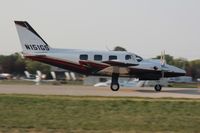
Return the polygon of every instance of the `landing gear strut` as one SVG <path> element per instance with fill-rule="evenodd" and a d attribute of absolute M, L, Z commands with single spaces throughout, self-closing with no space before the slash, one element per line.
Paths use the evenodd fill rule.
<path fill-rule="evenodd" d="M 110 87 L 112 91 L 118 91 L 120 87 L 118 82 L 119 74 L 117 73 L 113 73 L 112 76 L 112 81 Z"/>
<path fill-rule="evenodd" d="M 163 87 L 159 84 L 156 84 L 154 88 L 156 90 L 154 91 L 160 92 L 162 88 Z"/>

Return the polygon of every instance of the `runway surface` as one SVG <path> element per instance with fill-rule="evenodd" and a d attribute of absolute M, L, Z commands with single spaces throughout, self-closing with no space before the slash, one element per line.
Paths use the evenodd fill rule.
<path fill-rule="evenodd" d="M 200 98 L 200 88 L 166 88 L 164 87 L 161 92 L 155 92 L 153 87 L 130 88 L 120 88 L 120 90 L 116 92 L 111 91 L 109 87 L 95 87 L 91 86 L 63 85 L 59 86 L 51 85 L 0 85 L 0 94 L 26 94 L 47 95 L 59 95 L 80 96 L 105 96 L 134 97 L 139 97 L 160 98 L 168 97 L 175 98 Z"/>

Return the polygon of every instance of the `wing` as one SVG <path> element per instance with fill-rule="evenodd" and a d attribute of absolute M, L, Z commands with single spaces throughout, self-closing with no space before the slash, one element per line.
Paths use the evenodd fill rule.
<path fill-rule="evenodd" d="M 108 61 L 104 61 L 102 62 L 108 64 L 112 66 L 125 67 L 133 66 L 137 66 L 138 64 L 133 63 L 129 62 L 123 62 L 119 60 L 110 60 Z"/>
<path fill-rule="evenodd" d="M 91 71 L 92 71 L 93 74 L 108 75 L 112 75 L 112 73 L 117 73 L 121 75 L 127 75 L 129 73 L 130 69 L 129 67 L 131 66 L 135 66 L 139 64 L 134 64 L 125 62 L 121 62 L 118 60 L 114 60 L 98 62 L 94 61 L 82 60 L 78 62 L 85 67 L 86 67 Z"/>
<path fill-rule="evenodd" d="M 82 60 L 78 62 L 80 63 L 80 64 L 90 69 L 92 69 L 101 70 L 110 66 L 110 65 L 100 62 L 90 61 L 86 60 Z"/>

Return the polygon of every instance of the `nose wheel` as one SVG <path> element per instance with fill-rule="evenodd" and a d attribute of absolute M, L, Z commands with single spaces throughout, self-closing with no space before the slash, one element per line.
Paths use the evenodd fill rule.
<path fill-rule="evenodd" d="M 154 88 L 156 90 L 154 91 L 160 92 L 162 88 L 163 87 L 159 84 L 156 84 Z"/>
<path fill-rule="evenodd" d="M 119 74 L 117 73 L 113 73 L 112 76 L 112 81 L 110 87 L 112 91 L 118 91 L 120 87 L 119 83 L 118 82 Z"/>

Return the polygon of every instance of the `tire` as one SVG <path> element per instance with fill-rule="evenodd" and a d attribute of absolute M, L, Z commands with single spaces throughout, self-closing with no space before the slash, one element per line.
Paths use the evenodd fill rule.
<path fill-rule="evenodd" d="M 162 88 L 163 87 L 159 84 L 156 84 L 154 88 L 156 90 L 154 91 L 160 92 Z"/>
<path fill-rule="evenodd" d="M 118 91 L 120 87 L 119 84 L 120 83 L 112 83 L 110 87 L 112 91 Z"/>

